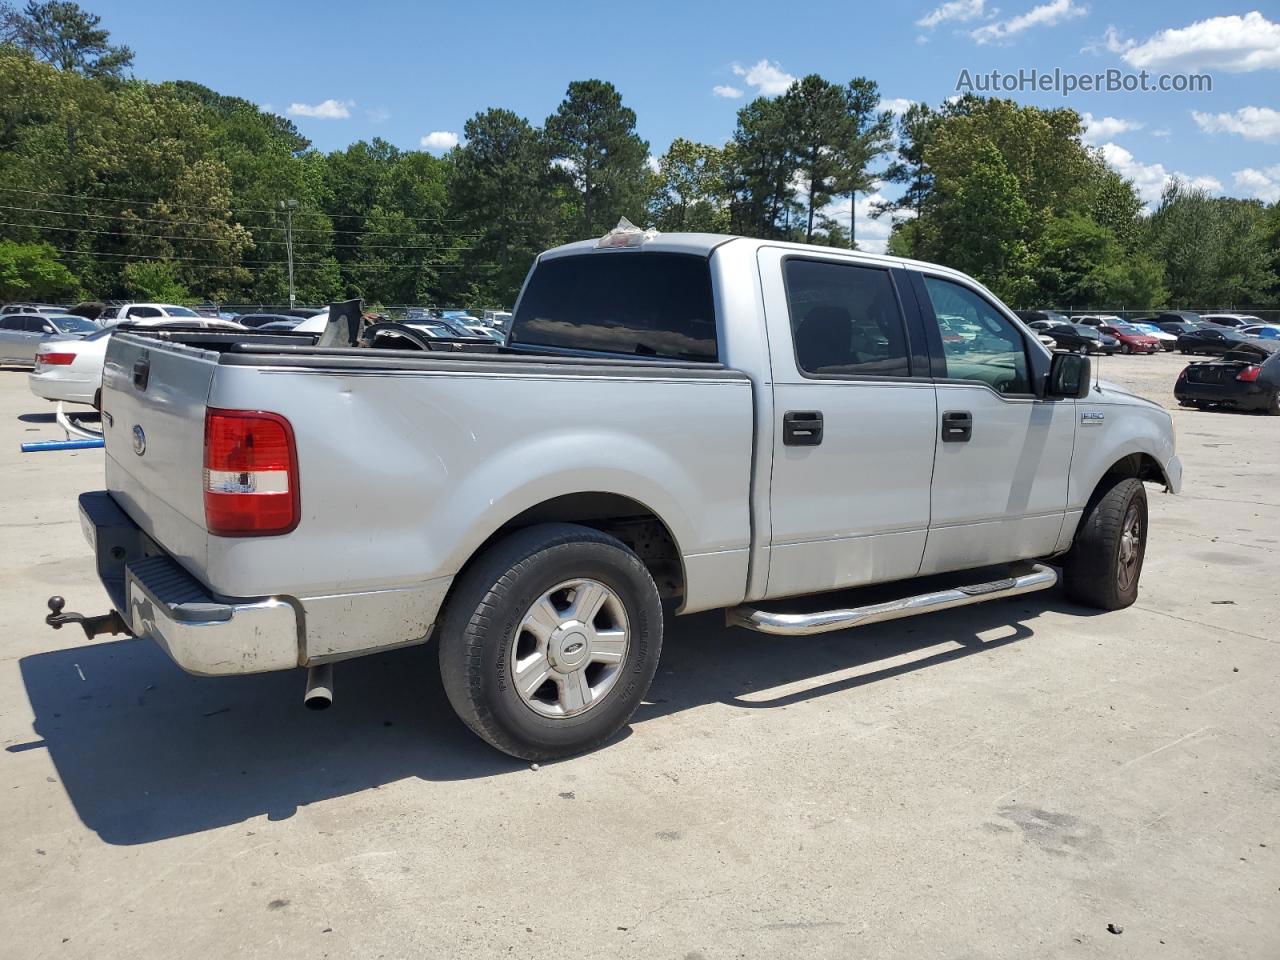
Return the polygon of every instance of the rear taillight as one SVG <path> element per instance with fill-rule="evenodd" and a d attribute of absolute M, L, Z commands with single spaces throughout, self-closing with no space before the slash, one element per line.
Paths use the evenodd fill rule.
<path fill-rule="evenodd" d="M 204 454 L 204 496 L 206 527 L 210 533 L 221 536 L 254 536 L 284 534 L 296 528 L 299 518 L 298 468 L 293 432 L 287 420 L 274 413 L 212 409 L 206 412 Z"/>
<path fill-rule="evenodd" d="M 1260 366 L 1256 365 L 1248 365 L 1238 373 L 1235 379 L 1239 381 L 1252 382 L 1256 381 L 1260 372 Z"/>
<path fill-rule="evenodd" d="M 70 365 L 75 359 L 77 355 L 70 353 L 37 353 L 35 360 L 36 366 L 43 366 Z"/>

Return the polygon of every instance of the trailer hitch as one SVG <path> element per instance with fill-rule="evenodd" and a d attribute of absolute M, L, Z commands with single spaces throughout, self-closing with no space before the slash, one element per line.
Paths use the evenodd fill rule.
<path fill-rule="evenodd" d="M 56 631 L 68 624 L 79 624 L 89 640 L 106 633 L 114 635 L 122 633 L 132 636 L 132 632 L 114 608 L 109 614 L 89 617 L 76 613 L 62 613 L 65 603 L 64 597 L 54 595 L 48 599 L 47 604 L 51 612 L 44 621 Z"/>

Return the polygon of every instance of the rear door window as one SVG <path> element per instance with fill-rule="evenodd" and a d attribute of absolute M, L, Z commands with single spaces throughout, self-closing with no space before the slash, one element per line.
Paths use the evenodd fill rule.
<path fill-rule="evenodd" d="M 716 322 L 708 258 L 689 254 L 622 251 L 550 258 L 537 264 L 521 297 L 512 324 L 509 344 L 578 351 L 592 351 L 631 356 L 698 361 L 717 361 Z"/>
<path fill-rule="evenodd" d="M 840 262 L 790 258 L 785 261 L 784 275 L 797 365 L 805 375 L 823 377 L 867 376 L 904 377 L 910 376 L 909 347 L 903 316 L 888 270 Z"/>

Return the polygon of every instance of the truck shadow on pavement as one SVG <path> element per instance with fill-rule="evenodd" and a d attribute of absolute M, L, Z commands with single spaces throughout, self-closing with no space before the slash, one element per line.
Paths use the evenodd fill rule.
<path fill-rule="evenodd" d="M 380 787 L 409 777 L 438 781 L 492 777 L 528 768 L 527 764 L 497 753 L 469 732 L 454 716 L 439 680 L 433 644 L 345 662 L 337 668 L 335 706 L 320 714 L 302 708 L 303 671 L 223 678 L 198 678 L 183 673 L 153 642 L 129 639 L 33 655 L 19 661 L 39 740 L 8 747 L 10 753 L 47 748 L 61 782 L 82 821 L 108 844 L 133 845 L 214 829 L 263 815 L 274 821 L 291 817 L 299 806 Z M 1085 614 L 1052 592 L 814 637 L 779 638 L 724 627 L 720 613 L 670 620 L 658 677 L 632 723 L 639 726 L 666 715 L 714 701 L 757 711 L 826 695 L 1006 647 L 1035 635 L 1024 622 L 1051 608 Z"/>

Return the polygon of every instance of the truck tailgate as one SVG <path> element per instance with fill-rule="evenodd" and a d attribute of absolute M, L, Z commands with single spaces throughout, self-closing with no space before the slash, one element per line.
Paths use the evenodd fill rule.
<path fill-rule="evenodd" d="M 205 408 L 217 360 L 216 355 L 200 349 L 122 334 L 113 335 L 107 351 L 102 384 L 103 425 L 105 441 L 107 488 L 120 506 L 147 533 L 189 570 L 200 576 L 206 567 L 208 535 L 205 528 L 203 493 L 203 453 Z"/>

